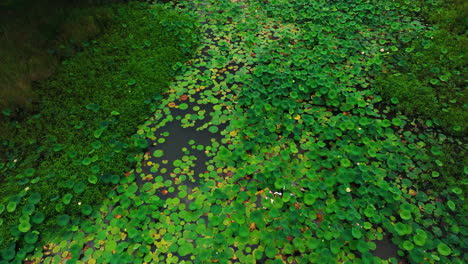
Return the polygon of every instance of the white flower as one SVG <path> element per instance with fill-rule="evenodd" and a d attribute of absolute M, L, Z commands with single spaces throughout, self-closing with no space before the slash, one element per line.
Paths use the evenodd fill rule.
<path fill-rule="evenodd" d="M 349 192 L 347 193 L 351 192 L 351 190 L 348 186 L 348 188 L 346 188 L 346 192 Z"/>
<path fill-rule="evenodd" d="M 27 187 L 26 186 L 25 191 L 27 191 L 31 188 Z"/>
<path fill-rule="evenodd" d="M 79 207 L 82 203 L 80 202 L 78 202 Z"/>
<path fill-rule="evenodd" d="M 386 51 L 382 48 L 379 50 L 382 52 Z"/>

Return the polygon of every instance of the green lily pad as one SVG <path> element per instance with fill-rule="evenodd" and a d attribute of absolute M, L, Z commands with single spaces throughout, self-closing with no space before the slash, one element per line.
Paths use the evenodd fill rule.
<path fill-rule="evenodd" d="M 310 194 L 312 193 L 308 193 L 304 195 L 304 200 L 305 204 L 310 205 L 314 204 L 316 199 L 316 195 Z"/>
<path fill-rule="evenodd" d="M 455 209 L 456 207 L 454 202 L 450 200 L 448 201 L 447 202 L 447 206 L 448 206 L 450 210 L 455 211 Z"/>
<path fill-rule="evenodd" d="M 88 182 L 92 184 L 96 184 L 98 181 L 98 177 L 97 179 L 96 175 L 89 175 L 88 178 Z"/>
<path fill-rule="evenodd" d="M 24 238 L 26 242 L 26 243 L 31 244 L 35 244 L 39 237 L 39 232 L 35 231 L 31 231 L 33 232 L 28 232 L 25 236 Z"/>
<path fill-rule="evenodd" d="M 437 249 L 440 254 L 444 256 L 446 256 L 450 255 L 452 251 L 450 247 L 448 247 L 445 243 L 441 242 L 437 245 Z"/>
<path fill-rule="evenodd" d="M 415 231 L 417 232 L 413 238 L 414 243 L 418 246 L 424 246 L 426 243 L 427 237 L 427 233 L 424 231 L 420 229 L 419 229 Z"/>
<path fill-rule="evenodd" d="M 26 169 L 24 173 L 26 175 L 24 176 L 31 177 L 36 173 L 34 172 L 37 171 L 33 168 L 30 168 Z"/>
<path fill-rule="evenodd" d="M 15 211 L 17 206 L 17 202 L 10 201 L 10 203 L 9 201 L 6 207 L 7 209 L 7 212 L 11 212 Z"/>
<path fill-rule="evenodd" d="M 340 162 L 341 166 L 345 167 L 346 168 L 351 166 L 352 164 L 350 160 L 348 159 L 341 159 Z"/>
<path fill-rule="evenodd" d="M 62 202 L 65 204 L 69 204 L 73 196 L 71 193 L 69 193 L 65 194 L 62 198 Z"/>
<path fill-rule="evenodd" d="M 278 253 L 278 249 L 271 245 L 268 245 L 265 249 L 265 255 L 269 258 L 274 258 Z"/>
<path fill-rule="evenodd" d="M 31 227 L 31 224 L 28 222 L 21 222 L 18 226 L 18 230 L 21 232 L 25 233 L 29 231 Z"/>
<path fill-rule="evenodd" d="M 90 205 L 86 204 L 84 205 L 82 205 L 81 212 L 85 215 L 90 215 L 92 211 L 92 207 Z"/>
<path fill-rule="evenodd" d="M 194 248 L 192 244 L 190 243 L 184 243 L 178 248 L 178 252 L 180 256 L 186 256 L 194 252 Z"/>
<path fill-rule="evenodd" d="M 38 212 L 32 216 L 32 222 L 38 224 L 42 223 L 45 218 L 45 214 L 41 212 Z"/>
<path fill-rule="evenodd" d="M 414 244 L 411 242 L 406 240 L 406 241 L 403 242 L 403 248 L 408 251 L 410 251 L 414 249 Z"/>
<path fill-rule="evenodd" d="M 78 182 L 74 185 L 73 190 L 74 192 L 78 194 L 83 192 L 85 190 L 86 186 L 86 184 L 80 181 L 81 182 Z"/>
<path fill-rule="evenodd" d="M 65 226 L 69 223 L 70 219 L 70 216 L 66 214 L 64 214 L 57 217 L 57 224 L 61 226 Z"/>
<path fill-rule="evenodd" d="M 249 227 L 244 225 L 240 227 L 239 230 L 239 235 L 242 237 L 247 237 L 249 235 L 250 231 Z"/>
<path fill-rule="evenodd" d="M 179 109 L 184 110 L 188 109 L 188 104 L 187 103 L 183 103 L 179 105 Z"/>
<path fill-rule="evenodd" d="M 217 133 L 218 131 L 219 130 L 217 126 L 211 126 L 208 128 L 209 132 L 213 133 Z"/>
<path fill-rule="evenodd" d="M 408 220 L 412 218 L 411 212 L 407 210 L 401 210 L 400 213 L 400 217 L 405 220 Z"/>
<path fill-rule="evenodd" d="M 92 145 L 93 149 L 97 149 L 96 150 L 101 148 L 103 145 L 101 141 L 94 141 L 93 143 L 92 141 L 91 147 Z"/>
<path fill-rule="evenodd" d="M 353 227 L 352 229 L 352 233 L 353 237 L 357 238 L 355 239 L 360 239 L 362 237 L 362 233 L 360 229 L 360 228 Z"/>
<path fill-rule="evenodd" d="M 27 204 L 22 207 L 22 213 L 25 215 L 30 215 L 34 212 L 35 208 L 34 204 Z"/>
<path fill-rule="evenodd" d="M 153 156 L 157 158 L 159 158 L 163 156 L 164 154 L 163 150 L 156 150 L 153 152 Z"/>
<path fill-rule="evenodd" d="M 411 234 L 412 233 L 412 229 L 409 225 L 399 222 L 397 223 L 396 223 L 394 227 L 398 234 L 398 235 L 403 236 L 407 234 Z"/>

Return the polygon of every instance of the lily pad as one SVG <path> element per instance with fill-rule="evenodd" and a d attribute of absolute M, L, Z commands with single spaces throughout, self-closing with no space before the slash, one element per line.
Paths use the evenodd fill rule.
<path fill-rule="evenodd" d="M 65 226 L 69 223 L 70 219 L 70 216 L 66 214 L 63 214 L 57 217 L 57 224 L 61 226 Z"/>
<path fill-rule="evenodd" d="M 159 158 L 163 156 L 164 154 L 163 150 L 156 150 L 153 152 L 153 156 L 157 158 Z"/>
<path fill-rule="evenodd" d="M 450 247 L 449 247 L 444 243 L 442 242 L 437 245 L 437 249 L 440 254 L 444 256 L 446 256 L 450 255 L 452 251 Z"/>
<path fill-rule="evenodd" d="M 18 226 L 18 230 L 21 232 L 25 233 L 29 231 L 31 227 L 31 224 L 28 222 L 21 222 Z"/>

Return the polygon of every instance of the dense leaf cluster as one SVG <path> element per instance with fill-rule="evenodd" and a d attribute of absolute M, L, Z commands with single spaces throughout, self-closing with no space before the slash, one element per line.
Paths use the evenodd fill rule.
<path fill-rule="evenodd" d="M 135 134 L 135 126 L 143 121 L 147 112 L 157 104 L 173 75 L 173 66 L 176 62 L 185 61 L 197 45 L 197 36 L 194 22 L 186 16 L 159 6 L 151 9 L 145 4 L 112 5 L 114 26 L 99 38 L 84 44 L 85 50 L 64 61 L 54 77 L 40 83 L 40 112 L 30 118 L 10 123 L 11 134 L 2 134 L 2 151 L 11 154 L 1 163 L 2 179 L 0 214 L 0 241 L 3 260 L 21 259 L 34 248 L 38 237 L 45 238 L 58 227 L 72 225 L 82 216 L 90 214 L 94 205 L 99 205 L 111 185 L 119 182 L 121 177 L 136 161 L 134 156 L 142 149 L 147 148 L 147 142 L 140 134 Z"/>
<path fill-rule="evenodd" d="M 405 39 L 415 40 L 431 30 L 415 15 L 418 6 L 406 1 L 285 0 L 243 1 L 194 0 L 180 2 L 184 11 L 195 10 L 205 36 L 197 57 L 185 64 L 178 63 L 179 74 L 151 117 L 138 127 L 139 143 L 150 139 L 151 145 L 147 152 L 137 157 L 138 166 L 119 181 L 119 185 L 110 192 L 100 208 L 89 212 L 89 217 L 69 228 L 67 233 L 52 240 L 53 244 L 29 256 L 36 262 L 60 261 L 61 256 L 68 256 L 71 262 L 106 263 L 375 263 L 466 263 L 466 206 L 464 202 L 465 182 L 451 183 L 440 191 L 432 189 L 431 181 L 445 178 L 447 164 L 443 149 L 448 137 L 431 129 L 434 125 L 431 120 L 420 123 L 395 110 L 398 100 L 383 106 L 374 79 L 392 64 L 392 54 L 398 54 Z M 388 253 L 378 246 L 382 241 L 397 248 Z M 71 221 L 65 214 L 57 217 L 59 225 Z M 97 105 L 88 105 L 88 109 L 99 111 Z M 130 79 L 126 85 L 136 85 Z M 28 239 L 37 239 L 33 233 Z"/>

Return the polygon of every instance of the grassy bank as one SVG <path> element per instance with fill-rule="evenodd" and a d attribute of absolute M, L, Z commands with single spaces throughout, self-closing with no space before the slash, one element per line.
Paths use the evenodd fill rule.
<path fill-rule="evenodd" d="M 0 1 L 0 64 L 0 110 L 4 110 L 12 115 L 23 115 L 27 112 L 34 111 L 34 106 L 38 98 L 32 87 L 34 82 L 45 79 L 53 74 L 59 61 L 83 48 L 83 43 L 101 34 L 109 27 L 112 20 L 112 12 L 107 5 L 111 0 L 101 1 L 74 1 L 52 0 L 41 1 L 21 0 L 13 1 Z"/>
<path fill-rule="evenodd" d="M 468 117 L 467 106 L 468 94 L 465 87 L 466 65 L 466 55 L 468 39 L 466 35 L 468 6 L 465 1 L 453 0 L 438 0 L 434 1 L 413 1 L 410 5 L 401 0 L 401 7 L 419 18 L 423 22 L 420 26 L 422 30 L 406 31 L 401 33 L 397 41 L 399 49 L 390 51 L 386 58 L 387 63 L 380 73 L 376 75 L 375 88 L 384 98 L 387 105 L 413 119 L 419 121 L 413 124 L 415 130 L 431 134 L 426 141 L 428 149 L 440 145 L 437 151 L 431 151 L 431 157 L 440 161 L 444 166 L 438 166 L 433 170 L 440 170 L 442 177 L 435 178 L 429 177 L 420 178 L 420 183 L 424 188 L 442 190 L 463 180 L 465 174 L 464 167 L 466 163 L 464 142 L 467 134 L 466 121 Z"/>
<path fill-rule="evenodd" d="M 107 6 L 114 22 L 103 35 L 97 39 L 84 44 L 84 50 L 60 64 L 54 76 L 37 84 L 38 104 L 38 113 L 31 117 L 23 119 L 11 118 L 1 136 L 2 158 L 0 165 L 3 181 L 0 195 L 3 199 L 0 208 L 0 247 L 4 249 L 2 257 L 15 258 L 21 259 L 21 255 L 33 249 L 35 243 L 57 227 L 73 224 L 80 216 L 89 214 L 93 205 L 99 204 L 112 183 L 117 183 L 134 162 L 135 154 L 148 145 L 142 135 L 134 134 L 136 125 L 143 121 L 145 114 L 158 103 L 174 72 L 173 67 L 176 63 L 187 60 L 198 42 L 194 22 L 188 17 L 159 5 L 152 8 L 140 3 Z"/>

